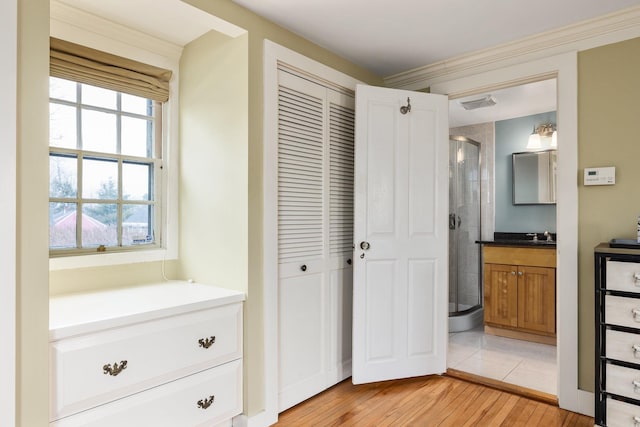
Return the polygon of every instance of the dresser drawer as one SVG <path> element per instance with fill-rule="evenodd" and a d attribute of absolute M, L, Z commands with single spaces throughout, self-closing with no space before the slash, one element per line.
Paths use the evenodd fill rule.
<path fill-rule="evenodd" d="M 640 399 L 640 370 L 637 370 L 625 367 L 608 364 L 606 366 L 606 391 L 615 394 L 635 399 Z"/>
<path fill-rule="evenodd" d="M 241 413 L 242 409 L 241 389 L 242 385 L 242 360 L 237 360 L 151 389 L 59 420 L 50 424 L 51 427 L 138 427 L 142 426 L 169 427 L 213 426 Z M 205 409 L 201 406 L 206 406 L 206 400 L 212 403 Z"/>
<path fill-rule="evenodd" d="M 617 325 L 640 329 L 640 299 L 606 295 L 605 298 L 605 322 L 608 324 Z"/>
<path fill-rule="evenodd" d="M 237 303 L 200 311 L 193 312 L 74 337 L 52 342 L 50 348 L 51 380 L 51 402 L 50 413 L 52 421 L 187 375 L 242 357 L 242 303 Z M 215 341 L 207 348 L 199 343 L 203 340 Z M 125 362 L 127 367 L 116 374 L 116 364 L 120 367 Z"/>
<path fill-rule="evenodd" d="M 607 408 L 607 427 L 636 427 L 640 422 L 640 407 L 630 404 L 607 398 L 606 404 Z"/>
<path fill-rule="evenodd" d="M 640 364 L 640 335 L 625 332 L 610 330 L 606 330 L 606 357 L 608 358 L 626 362 Z"/>
<path fill-rule="evenodd" d="M 640 263 L 610 261 L 605 265 L 607 266 L 606 275 L 606 288 L 610 290 L 615 290 L 640 293 Z"/>

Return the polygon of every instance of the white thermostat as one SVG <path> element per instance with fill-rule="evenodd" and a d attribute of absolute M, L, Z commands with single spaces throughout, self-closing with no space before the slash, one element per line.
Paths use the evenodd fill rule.
<path fill-rule="evenodd" d="M 584 186 L 593 185 L 615 185 L 615 167 L 600 167 L 598 168 L 584 168 Z"/>

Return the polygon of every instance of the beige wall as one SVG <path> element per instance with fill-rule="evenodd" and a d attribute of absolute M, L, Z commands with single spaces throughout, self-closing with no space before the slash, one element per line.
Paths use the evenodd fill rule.
<path fill-rule="evenodd" d="M 181 59 L 180 66 L 180 215 L 180 276 L 204 283 L 212 283 L 247 292 L 248 246 L 248 54 L 248 35 L 233 39 L 213 31 L 186 46 Z"/>
<path fill-rule="evenodd" d="M 21 427 L 44 426 L 48 423 L 48 267 L 48 71 L 49 2 L 45 0 L 18 0 L 18 57 L 17 148 L 17 264 L 16 268 L 17 304 L 17 364 L 16 423 Z"/>
<path fill-rule="evenodd" d="M 640 147 L 637 127 L 640 120 L 640 110 L 638 102 L 640 98 L 640 38 L 580 52 L 578 56 L 578 94 L 579 126 L 578 130 L 579 192 L 579 368 L 580 389 L 594 391 L 594 268 L 593 249 L 599 242 L 606 242 L 614 238 L 636 238 L 636 219 L 640 212 Z M 584 167 L 616 166 L 616 184 L 612 186 L 583 187 L 582 174 Z"/>

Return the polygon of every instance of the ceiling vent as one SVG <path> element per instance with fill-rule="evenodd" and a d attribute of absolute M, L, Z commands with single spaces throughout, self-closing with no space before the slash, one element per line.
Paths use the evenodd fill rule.
<path fill-rule="evenodd" d="M 497 100 L 491 95 L 486 95 L 484 97 L 472 100 L 466 101 L 460 101 L 461 106 L 466 110 L 472 110 L 480 108 L 489 107 L 497 104 Z"/>

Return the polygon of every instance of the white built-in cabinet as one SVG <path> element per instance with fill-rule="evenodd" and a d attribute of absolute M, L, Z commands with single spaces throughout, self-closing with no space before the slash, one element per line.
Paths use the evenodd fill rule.
<path fill-rule="evenodd" d="M 281 66 L 278 73 L 278 208 L 279 410 L 284 410 L 351 376 L 352 283 L 354 126 L 354 94 Z"/>
<path fill-rule="evenodd" d="M 156 427 L 195 426 L 231 427 L 233 418 L 242 412 L 243 301 L 244 293 L 203 284 L 174 281 L 126 288 L 66 295 L 50 298 L 50 427 L 125 427 L 152 426 Z"/>

